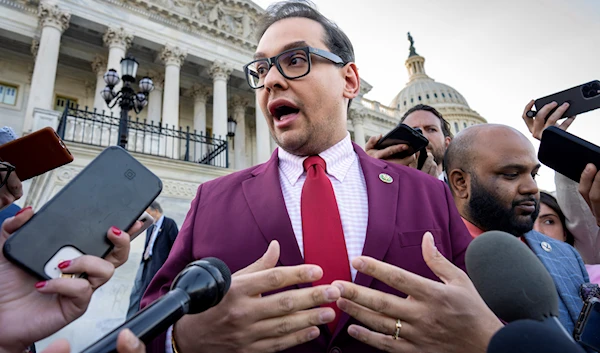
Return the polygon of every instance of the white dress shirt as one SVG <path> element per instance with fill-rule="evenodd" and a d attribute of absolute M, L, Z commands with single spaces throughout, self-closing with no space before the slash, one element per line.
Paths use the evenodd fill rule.
<path fill-rule="evenodd" d="M 366 184 L 359 160 L 348 134 L 343 140 L 318 155 L 326 161 L 326 172 L 332 184 L 339 209 L 347 249 L 349 261 L 361 255 L 364 247 L 368 218 L 368 201 Z M 306 173 L 303 166 L 303 162 L 308 156 L 301 157 L 288 153 L 279 147 L 278 151 L 279 165 L 279 178 L 285 203 L 292 226 L 301 254 L 303 255 L 303 243 L 301 209 L 301 194 L 303 185 L 306 179 Z M 352 278 L 354 281 L 357 271 L 350 265 Z"/>
<path fill-rule="evenodd" d="M 164 215 L 163 215 L 154 223 L 153 232 L 150 236 L 150 239 L 148 245 L 145 250 L 143 259 L 145 260 L 149 259 L 152 255 L 153 251 L 153 247 L 157 237 L 161 229 L 164 218 Z"/>

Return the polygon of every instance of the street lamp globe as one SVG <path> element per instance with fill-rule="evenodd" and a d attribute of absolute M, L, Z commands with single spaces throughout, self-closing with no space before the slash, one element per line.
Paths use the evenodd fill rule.
<path fill-rule="evenodd" d="M 106 84 L 110 87 L 113 87 L 119 83 L 120 81 L 119 75 L 115 69 L 109 69 L 104 75 L 104 80 Z"/>
<path fill-rule="evenodd" d="M 148 77 L 143 77 L 139 82 L 139 87 L 142 93 L 146 93 L 147 94 L 154 90 L 154 85 L 152 80 Z"/>
<path fill-rule="evenodd" d="M 121 67 L 121 71 L 123 80 L 129 82 L 134 82 L 139 64 L 136 59 L 131 56 L 126 56 L 128 57 L 124 58 L 120 61 Z"/>
<path fill-rule="evenodd" d="M 231 117 L 229 117 L 227 121 L 227 127 L 228 133 L 227 131 L 227 136 L 232 137 L 234 137 L 237 123 L 237 121 Z"/>

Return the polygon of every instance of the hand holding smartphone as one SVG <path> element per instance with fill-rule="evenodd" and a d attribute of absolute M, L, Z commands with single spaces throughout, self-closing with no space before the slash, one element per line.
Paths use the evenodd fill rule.
<path fill-rule="evenodd" d="M 69 163 L 73 162 L 73 157 L 64 143 L 52 128 L 47 127 L 25 136 L 4 144 L 0 146 L 0 160 L 7 162 L 15 166 L 15 171 L 21 181 L 27 180 Z"/>
<path fill-rule="evenodd" d="M 591 163 L 595 164 L 597 168 L 600 168 L 600 147 L 558 128 L 554 126 L 550 126 L 543 131 L 540 145 L 538 153 L 538 159 L 545 165 L 579 183 L 581 175 L 587 164 Z"/>
<path fill-rule="evenodd" d="M 412 155 L 426 148 L 429 142 L 425 136 L 423 136 L 421 132 L 405 124 L 399 124 L 398 126 L 380 139 L 374 147 L 376 149 L 380 150 L 394 145 L 405 144 L 409 147 L 407 149 L 390 157 L 392 159 L 402 159 Z"/>
<path fill-rule="evenodd" d="M 54 197 L 43 206 L 32 218 L 12 235 L 5 243 L 3 249 L 5 257 L 27 271 L 38 277 L 46 280 L 60 276 L 56 267 L 61 260 L 67 260 L 85 254 L 104 257 L 111 251 L 113 245 L 106 237 L 106 231 L 112 226 L 122 229 L 129 229 L 157 196 L 162 189 L 162 183 L 157 177 L 122 148 L 115 146 L 106 149 L 84 169 Z"/>
<path fill-rule="evenodd" d="M 530 110 L 525 114 L 530 118 L 535 117 L 536 113 L 546 105 L 553 102 L 559 103 L 556 107 L 546 115 L 546 119 L 552 115 L 556 109 L 564 103 L 569 103 L 569 107 L 563 114 L 561 118 L 562 119 L 570 117 L 599 108 L 600 108 L 600 80 L 595 80 L 590 82 L 553 94 L 535 100 L 536 111 Z"/>

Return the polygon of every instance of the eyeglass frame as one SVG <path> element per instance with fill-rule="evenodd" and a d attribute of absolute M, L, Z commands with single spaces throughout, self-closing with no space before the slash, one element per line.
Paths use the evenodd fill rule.
<path fill-rule="evenodd" d="M 311 53 L 328 60 L 337 65 L 343 66 L 347 64 L 342 58 L 335 54 L 325 50 L 308 46 L 304 47 L 299 47 L 286 50 L 273 57 L 256 59 L 247 64 L 243 67 L 247 82 L 252 89 L 259 89 L 264 87 L 264 84 L 257 87 L 253 87 L 250 81 L 249 72 L 248 67 L 254 63 L 262 61 L 266 61 L 269 65 L 268 71 L 275 65 L 280 74 L 285 78 L 289 80 L 297 79 L 305 76 L 309 74 L 311 70 L 312 64 Z M 308 62 L 308 68 L 306 73 L 302 75 L 294 77 L 290 77 L 285 74 L 279 63 L 278 59 L 283 55 L 296 50 L 302 50 L 307 54 Z"/>
<path fill-rule="evenodd" d="M 0 172 L 6 171 L 6 174 L 4 178 L 0 179 L 0 188 L 5 186 L 7 183 L 11 173 L 15 171 L 16 167 L 8 162 L 0 161 Z"/>

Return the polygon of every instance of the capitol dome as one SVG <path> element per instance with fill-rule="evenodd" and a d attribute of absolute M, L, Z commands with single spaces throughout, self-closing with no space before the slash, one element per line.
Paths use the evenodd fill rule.
<path fill-rule="evenodd" d="M 409 56 L 405 63 L 409 73 L 409 79 L 405 88 L 401 90 L 391 102 L 390 107 L 398 110 L 400 116 L 403 116 L 406 111 L 418 104 L 430 105 L 438 110 L 450 124 L 454 134 L 469 126 L 477 124 L 486 123 L 487 121 L 475 111 L 470 108 L 465 98 L 455 89 L 445 84 L 437 82 L 426 74 L 424 66 L 425 58 L 417 54 L 414 46 L 414 42 L 409 32 L 408 37 L 411 44 Z"/>

